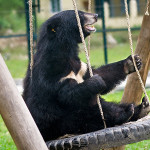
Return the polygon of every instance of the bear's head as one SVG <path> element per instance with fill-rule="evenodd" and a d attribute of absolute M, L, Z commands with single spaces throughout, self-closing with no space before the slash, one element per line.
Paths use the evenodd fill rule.
<path fill-rule="evenodd" d="M 81 41 L 79 30 L 74 10 L 66 10 L 68 11 L 63 11 L 57 14 L 56 14 L 47 20 L 44 24 L 42 28 L 43 31 L 42 31 L 40 36 L 47 36 L 50 41 L 51 39 L 54 43 L 54 40 L 58 41 L 59 44 L 64 42 L 67 43 L 71 41 L 73 41 L 77 43 L 80 43 Z M 90 33 L 95 31 L 96 29 L 92 26 L 97 20 L 98 16 L 97 14 L 87 13 L 80 11 L 78 11 L 84 36 L 86 38 Z M 46 32 L 43 32 L 44 31 Z"/>

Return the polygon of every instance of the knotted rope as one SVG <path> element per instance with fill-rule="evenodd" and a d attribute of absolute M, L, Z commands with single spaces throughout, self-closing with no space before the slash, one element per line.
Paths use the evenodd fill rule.
<path fill-rule="evenodd" d="M 124 0 L 125 6 L 126 15 L 128 30 L 129 40 L 130 44 L 131 54 L 135 68 L 137 75 L 141 85 L 143 91 L 147 99 L 149 100 L 145 87 L 141 77 L 138 69 L 136 65 L 135 59 L 134 58 L 133 45 L 132 38 L 131 29 L 129 17 L 128 8 L 127 0 Z"/>
<path fill-rule="evenodd" d="M 147 5 L 145 15 L 149 16 L 149 11 L 148 11 L 150 3 L 150 1 L 148 0 L 147 1 Z"/>
<path fill-rule="evenodd" d="M 90 49 L 91 43 L 90 45 L 91 41 L 91 34 L 88 38 L 88 54 L 90 59 Z M 88 12 L 91 13 L 91 8 L 92 4 L 91 0 L 88 0 Z"/>
<path fill-rule="evenodd" d="M 81 25 L 81 24 L 78 12 L 77 6 L 75 0 L 72 0 L 74 8 L 77 21 L 78 26 L 79 28 L 80 36 L 84 47 L 85 55 L 86 53 L 86 58 L 89 70 L 90 75 L 92 78 L 93 74 L 90 61 L 88 54 L 88 52 L 85 41 L 82 28 Z M 103 111 L 102 108 L 99 98 L 98 94 L 97 97 L 97 103 L 99 107 L 100 113 L 104 124 L 104 128 L 106 128 L 106 123 L 104 117 Z"/>
<path fill-rule="evenodd" d="M 29 0 L 28 4 L 29 2 L 29 15 L 30 29 L 30 65 L 31 75 L 30 75 L 32 79 L 32 74 L 33 60 L 33 22 L 32 9 L 32 0 Z"/>

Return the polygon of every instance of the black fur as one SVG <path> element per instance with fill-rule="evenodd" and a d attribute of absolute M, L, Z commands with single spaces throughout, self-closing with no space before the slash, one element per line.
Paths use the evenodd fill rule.
<path fill-rule="evenodd" d="M 134 72 L 131 56 L 121 61 L 103 66 L 93 70 L 94 76 L 90 78 L 88 70 L 83 76 L 84 82 L 78 83 L 75 79 L 69 78 L 65 80 L 61 81 L 61 79 L 67 76 L 72 70 L 76 76 L 81 68 L 81 62 L 78 56 L 78 43 L 81 43 L 81 39 L 79 33 L 74 11 L 69 10 L 59 13 L 55 15 L 46 21 L 41 28 L 40 35 L 37 47 L 37 51 L 34 56 L 34 60 L 32 82 L 30 76 L 30 71 L 29 67 L 24 82 L 24 88 L 23 97 L 39 129 L 45 141 L 55 139 L 66 134 L 79 134 L 98 130 L 104 128 L 98 106 L 96 103 L 96 93 L 105 94 L 112 90 L 115 86 L 125 79 L 128 73 Z M 133 115 L 139 116 L 142 108 L 141 105 L 134 107 L 133 104 L 128 105 L 126 104 L 118 104 L 107 102 L 100 97 L 100 101 L 101 101 L 107 126 L 108 127 L 119 125 L 130 120 L 135 120 L 139 118 Z M 90 34 L 84 27 L 85 24 L 88 18 L 84 16 L 84 12 L 79 11 L 82 26 L 85 38 Z M 138 56 L 135 56 L 137 65 L 141 66 L 141 62 Z"/>

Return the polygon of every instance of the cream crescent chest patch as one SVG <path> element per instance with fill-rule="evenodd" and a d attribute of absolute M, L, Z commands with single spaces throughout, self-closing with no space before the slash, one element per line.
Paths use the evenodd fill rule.
<path fill-rule="evenodd" d="M 65 80 L 71 78 L 69 79 L 74 79 L 75 80 L 79 83 L 82 83 L 84 81 L 83 78 L 83 77 L 87 71 L 87 64 L 83 62 L 81 62 L 81 67 L 77 75 L 72 71 L 65 77 L 61 78 L 60 81 L 61 82 Z"/>

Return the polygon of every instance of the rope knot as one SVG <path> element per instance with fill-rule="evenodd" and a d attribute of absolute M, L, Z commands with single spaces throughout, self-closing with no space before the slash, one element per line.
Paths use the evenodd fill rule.
<path fill-rule="evenodd" d="M 147 0 L 147 5 L 145 15 L 148 16 L 149 16 L 149 4 L 150 4 L 149 0 Z"/>

